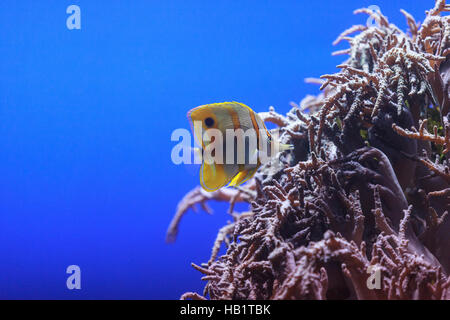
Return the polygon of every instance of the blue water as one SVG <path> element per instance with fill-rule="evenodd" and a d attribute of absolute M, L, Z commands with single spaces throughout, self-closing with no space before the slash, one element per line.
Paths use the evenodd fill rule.
<path fill-rule="evenodd" d="M 5 0 L 0 2 L 0 299 L 177 299 L 185 291 L 201 291 L 203 287 L 199 273 L 190 267 L 191 262 L 199 263 L 207 261 L 217 231 L 229 218 L 224 204 L 212 204 L 214 215 L 188 213 L 182 223 L 178 241 L 171 246 L 164 243 L 165 232 L 179 201 L 185 193 L 198 184 L 196 169 L 173 165 L 171 161 L 171 132 L 177 128 L 189 128 L 185 113 L 191 108 L 206 103 L 235 100 L 245 103 L 257 111 L 264 111 L 272 104 L 280 112 L 289 111 L 289 101 L 299 101 L 308 93 L 318 93 L 317 86 L 304 83 L 303 78 L 334 72 L 344 57 L 331 57 L 331 51 L 346 48 L 344 43 L 335 48 L 330 45 L 340 32 L 353 24 L 365 23 L 367 16 L 351 14 L 355 8 L 377 4 L 389 18 L 403 29 L 407 24 L 398 9 L 403 8 L 420 20 L 435 1 L 388 0 L 304 1 L 168 1 L 98 1 L 21 1 Z M 81 290 L 66 289 L 66 267 L 73 264 L 81 267 Z M 66 9 L 71 3 L 81 7 L 81 30 L 68 30 Z"/>

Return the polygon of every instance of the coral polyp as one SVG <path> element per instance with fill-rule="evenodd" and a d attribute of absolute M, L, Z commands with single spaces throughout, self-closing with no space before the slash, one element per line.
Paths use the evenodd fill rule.
<path fill-rule="evenodd" d="M 278 166 L 263 165 L 250 182 L 237 189 L 222 189 L 209 194 L 197 187 L 183 199 L 169 231 L 168 237 L 174 239 L 181 218 L 190 207 L 201 203 L 207 211 L 206 202 L 211 200 L 228 201 L 233 220 L 219 231 L 210 260 L 201 266 L 193 265 L 207 282 L 203 294 L 187 293 L 182 298 L 201 299 L 450 299 L 450 223 L 447 216 L 450 209 L 450 58 L 450 17 L 444 15 L 450 8 L 443 0 L 438 0 L 420 25 L 410 14 L 402 10 L 410 29 L 406 33 L 393 24 L 380 12 L 362 8 L 354 12 L 369 14 L 377 24 L 371 26 L 357 25 L 343 32 L 335 42 L 348 41 L 351 47 L 334 53 L 350 55 L 339 67 L 339 73 L 325 75 L 314 81 L 321 84 L 322 92 L 319 96 L 308 96 L 298 105 L 294 103 L 287 115 L 278 114 L 274 109 L 260 114 L 263 120 L 277 124 L 282 142 L 294 145 L 294 150 L 280 154 Z M 236 202 L 249 202 L 249 212 L 236 213 L 233 209 Z M 226 245 L 226 254 L 219 256 L 219 247 Z M 380 283 L 371 282 L 376 275 Z"/>

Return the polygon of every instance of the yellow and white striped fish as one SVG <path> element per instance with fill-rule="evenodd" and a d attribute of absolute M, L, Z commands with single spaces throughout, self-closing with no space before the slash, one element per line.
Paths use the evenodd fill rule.
<path fill-rule="evenodd" d="M 249 143 L 244 136 L 238 135 L 230 142 L 234 149 L 234 158 L 232 162 L 226 161 L 220 163 L 203 160 L 200 170 L 200 182 L 204 190 L 211 192 L 229 184 L 231 186 L 237 186 L 251 179 L 261 164 L 260 159 L 255 158 L 261 150 L 261 146 L 268 147 L 264 150 L 270 150 L 274 142 L 263 121 L 251 108 L 241 103 L 235 102 L 224 102 L 199 106 L 189 111 L 188 115 L 194 135 L 198 143 L 202 148 L 203 154 L 209 144 L 213 142 L 208 138 L 207 133 L 209 129 L 215 129 L 221 132 L 223 137 L 223 156 L 226 157 L 227 135 L 227 130 L 236 130 L 241 129 L 245 132 L 250 129 L 253 130 L 256 137 L 256 144 Z M 237 146 L 239 144 L 244 147 L 244 161 L 237 161 Z M 291 149 L 291 145 L 278 144 L 280 151 Z"/>

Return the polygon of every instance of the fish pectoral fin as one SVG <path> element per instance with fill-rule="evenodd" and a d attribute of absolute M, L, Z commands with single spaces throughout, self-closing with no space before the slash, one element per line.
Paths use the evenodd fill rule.
<path fill-rule="evenodd" d="M 230 185 L 231 186 L 236 186 L 240 185 L 244 183 L 253 177 L 257 170 L 257 168 L 252 169 L 246 170 L 240 172 L 231 180 Z"/>
<path fill-rule="evenodd" d="M 200 171 L 200 182 L 203 189 L 209 192 L 215 191 L 224 186 L 228 184 L 231 179 L 226 173 L 222 164 L 215 164 L 213 163 L 209 164 L 203 161 Z"/>
<path fill-rule="evenodd" d="M 280 151 L 292 150 L 294 149 L 294 145 L 290 144 L 280 144 Z"/>

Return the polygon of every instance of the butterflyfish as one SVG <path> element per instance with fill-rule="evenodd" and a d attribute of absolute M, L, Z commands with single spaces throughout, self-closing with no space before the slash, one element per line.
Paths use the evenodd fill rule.
<path fill-rule="evenodd" d="M 272 137 L 260 116 L 249 107 L 244 104 L 236 102 L 224 102 L 204 105 L 194 108 L 188 112 L 188 118 L 197 143 L 201 146 L 202 160 L 200 171 L 200 183 L 204 190 L 211 192 L 227 185 L 232 186 L 238 186 L 251 179 L 264 161 L 274 156 L 276 152 L 292 149 L 292 145 L 281 144 L 278 140 Z"/>

